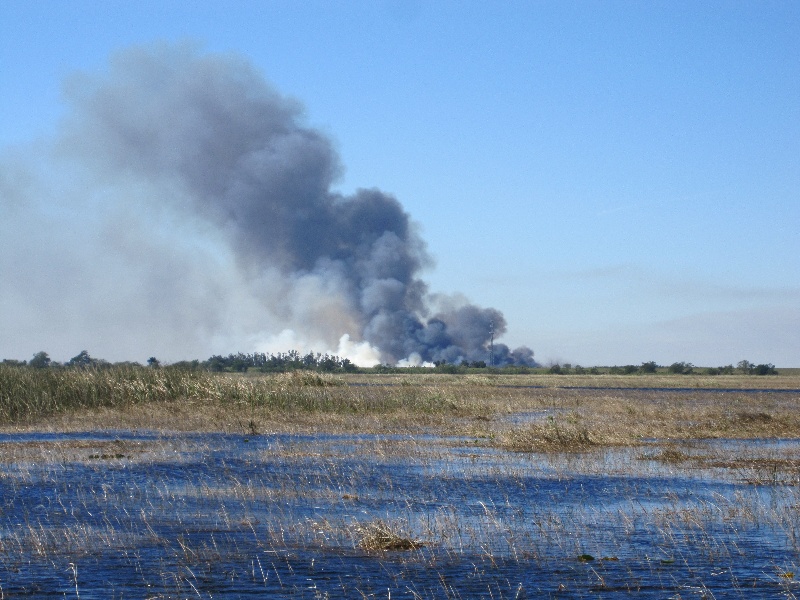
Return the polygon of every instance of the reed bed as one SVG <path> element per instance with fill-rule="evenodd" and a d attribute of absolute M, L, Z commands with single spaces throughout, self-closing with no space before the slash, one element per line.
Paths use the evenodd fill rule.
<path fill-rule="evenodd" d="M 0 427 L 64 430 L 106 429 L 110 428 L 167 430 L 238 431 L 254 435 L 271 431 L 445 432 L 475 438 L 515 451 L 580 450 L 609 446 L 638 444 L 647 439 L 794 437 L 800 432 L 799 393 L 714 392 L 719 382 L 746 390 L 755 385 L 777 389 L 800 389 L 800 377 L 737 377 L 697 378 L 682 376 L 584 376 L 471 375 L 461 376 L 439 375 L 335 376 L 304 372 L 254 376 L 123 366 L 100 370 L 32 369 L 0 365 Z M 650 383 L 669 380 L 671 391 L 619 387 L 620 380 Z M 682 382 L 709 383 L 709 387 L 674 389 Z M 582 387 L 556 386 L 564 382 L 581 383 Z M 530 414 L 528 421 L 508 417 Z"/>
<path fill-rule="evenodd" d="M 404 386 L 388 391 L 382 388 L 347 386 L 342 378 L 302 371 L 269 376 L 253 377 L 171 369 L 155 369 L 140 367 L 115 367 L 103 369 L 45 369 L 39 370 L 0 365 L 0 422 L 12 425 L 36 424 L 54 416 L 106 409 L 125 411 L 141 405 L 158 412 L 160 405 L 169 405 L 170 410 L 182 405 L 213 416 L 215 409 L 240 412 L 250 410 L 265 415 L 322 413 L 363 415 L 405 411 L 420 414 L 451 413 L 470 410 L 470 402 L 445 388 L 426 386 Z"/>

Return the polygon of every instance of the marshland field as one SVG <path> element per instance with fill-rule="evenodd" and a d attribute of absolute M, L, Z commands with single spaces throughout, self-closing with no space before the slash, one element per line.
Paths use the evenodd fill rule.
<path fill-rule="evenodd" d="M 800 375 L 679 375 L 321 374 L 306 372 L 270 375 L 231 374 L 124 366 L 101 369 L 37 369 L 0 365 L 0 597 L 117 598 L 504 598 L 794 598 L 800 595 Z"/>

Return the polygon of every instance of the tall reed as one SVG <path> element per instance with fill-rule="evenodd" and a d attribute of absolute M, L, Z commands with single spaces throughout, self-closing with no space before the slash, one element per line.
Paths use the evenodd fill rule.
<path fill-rule="evenodd" d="M 0 422 L 13 423 L 26 422 L 57 413 L 85 409 L 104 407 L 115 407 L 144 402 L 167 402 L 182 399 L 208 396 L 214 392 L 213 380 L 207 374 L 169 369 L 155 369 L 132 366 L 121 366 L 103 369 L 37 369 L 0 365 Z"/>
<path fill-rule="evenodd" d="M 453 389 L 430 386 L 404 386 L 393 388 L 347 386 L 343 380 L 334 376 L 303 372 L 253 377 L 166 368 L 154 368 L 135 366 L 116 366 L 98 369 L 33 368 L 0 365 L 0 425 L 30 423 L 54 415 L 101 408 L 121 408 L 137 404 L 187 402 L 222 407 L 246 407 L 274 413 L 333 413 L 357 415 L 405 411 L 417 414 L 462 414 L 477 410 L 469 401 Z"/>

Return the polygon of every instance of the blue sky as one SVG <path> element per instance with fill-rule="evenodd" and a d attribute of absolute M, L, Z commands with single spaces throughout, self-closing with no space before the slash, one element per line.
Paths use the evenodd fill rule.
<path fill-rule="evenodd" d="M 62 101 L 62 81 L 76 71 L 105 71 L 110 55 L 133 45 L 190 40 L 207 53 L 232 53 L 244 57 L 279 91 L 304 104 L 306 122 L 331 137 L 344 169 L 334 188 L 344 193 L 374 186 L 396 197 L 418 225 L 436 264 L 423 274 L 432 291 L 463 294 L 477 305 L 501 309 L 509 323 L 505 343 L 532 347 L 541 363 L 556 360 L 588 365 L 686 361 L 713 366 L 747 360 L 800 367 L 800 5 L 796 2 L 501 2 L 208 2 L 28 1 L 4 0 L 0 5 L 0 146 L 6 158 L 54 136 L 67 109 Z M 43 348 L 63 360 L 89 346 L 109 354 L 110 342 L 44 329 L 0 338 L 0 357 L 24 358 Z M 178 360 L 178 350 L 166 345 L 151 352 Z M 8 238 L 0 246 L 5 254 L 22 251 Z M 3 304 L 8 331 L 15 308 Z M 219 347 L 215 352 L 250 349 Z"/>

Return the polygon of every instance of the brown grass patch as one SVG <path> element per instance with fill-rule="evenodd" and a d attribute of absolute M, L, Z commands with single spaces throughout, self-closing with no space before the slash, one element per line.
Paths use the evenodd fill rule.
<path fill-rule="evenodd" d="M 663 448 L 657 455 L 642 457 L 649 460 L 653 460 L 666 463 L 683 463 L 695 458 L 690 455 L 674 447 Z"/>
<path fill-rule="evenodd" d="M 0 444 L 0 463 L 23 463 L 27 462 L 48 463 L 55 463 L 94 460 L 101 460 L 124 459 L 137 457 L 150 449 L 149 445 L 141 441 L 119 440 L 85 440 L 76 440 L 10 442 Z"/>
<path fill-rule="evenodd" d="M 647 439 L 683 440 L 697 438 L 761 438 L 798 437 L 800 430 L 800 397 L 792 393 L 762 393 L 712 392 L 700 387 L 695 391 L 663 391 L 628 389 L 565 389 L 558 384 L 604 385 L 689 385 L 725 386 L 800 387 L 799 377 L 590 376 L 500 375 L 449 375 L 325 376 L 312 373 L 295 373 L 283 375 L 260 375 L 202 374 L 193 379 L 164 379 L 172 384 L 172 396 L 147 396 L 141 401 L 101 400 L 90 406 L 79 404 L 6 425 L 6 430 L 80 431 L 110 429 L 170 431 L 219 431 L 255 435 L 279 432 L 441 433 L 483 439 L 509 449 L 553 451 L 582 450 L 605 446 L 638 444 Z M 508 419 L 508 415 L 553 411 L 559 415 L 555 422 L 536 422 L 521 426 Z M 123 378 L 127 390 L 137 388 L 136 371 Z M 352 383 L 392 385 L 348 385 Z M 92 375 L 80 374 L 89 382 Z M 545 385 L 530 389 L 524 385 Z"/>
<path fill-rule="evenodd" d="M 553 418 L 544 423 L 535 423 L 523 428 L 513 430 L 499 440 L 499 444 L 503 449 L 519 452 L 534 452 L 551 451 L 570 452 L 587 451 L 597 444 L 586 427 L 576 422 L 561 421 Z"/>
<path fill-rule="evenodd" d="M 386 551 L 409 550 L 417 549 L 425 546 L 421 541 L 412 539 L 403 535 L 403 532 L 382 520 L 376 520 L 356 527 L 356 532 L 360 539 L 357 545 L 362 549 L 370 551 Z"/>

